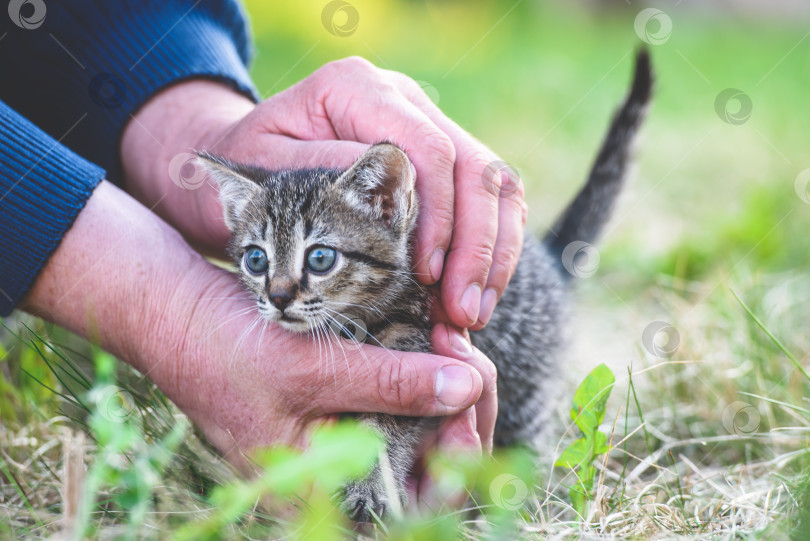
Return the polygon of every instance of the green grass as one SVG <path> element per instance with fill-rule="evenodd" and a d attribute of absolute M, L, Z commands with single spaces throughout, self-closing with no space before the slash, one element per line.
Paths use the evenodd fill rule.
<path fill-rule="evenodd" d="M 605 362 L 617 377 L 601 428 L 608 436 L 612 451 L 597 460 L 592 496 L 584 522 L 571 506 L 567 490 L 576 480 L 552 463 L 578 434 L 568 415 L 569 399 L 560 404 L 561 435 L 537 472 L 527 470 L 520 456 L 467 465 L 437 462 L 437 474 L 449 490 L 465 484 L 485 512 L 442 512 L 390 526 L 389 539 L 495 538 L 500 528 L 516 528 L 523 537 L 632 538 L 687 536 L 708 539 L 804 539 L 810 526 L 808 435 L 810 431 L 810 385 L 804 375 L 810 343 L 805 327 L 810 318 L 810 207 L 795 194 L 794 180 L 810 165 L 806 119 L 810 71 L 805 20 L 690 13 L 663 6 L 674 24 L 669 41 L 651 48 L 658 84 L 639 152 L 639 166 L 603 242 L 599 273 L 580 282 L 574 314 L 568 397 L 591 368 Z M 263 96 L 280 91 L 331 60 L 355 54 L 420 80 L 445 112 L 518 169 L 527 187 L 531 229 L 542 230 L 580 187 L 610 116 L 630 80 L 636 8 L 601 12 L 573 6 L 501 2 L 352 2 L 359 14 L 358 31 L 346 38 L 332 36 L 321 25 L 322 2 L 249 2 L 258 53 L 251 71 Z M 259 491 L 295 493 L 272 473 L 315 464 L 295 455 L 268 455 L 269 473 L 257 485 L 241 481 L 187 428 L 179 441 L 170 437 L 184 418 L 150 385 L 124 365 L 111 372 L 108 359 L 65 332 L 19 314 L 4 323 L 19 336 L 0 331 L 0 480 L 0 537 L 46 538 L 61 530 L 60 517 L 73 512 L 77 493 L 89 498 L 82 525 L 99 537 L 267 537 L 311 532 L 311 538 L 345 538 L 347 525 L 335 515 L 325 522 L 313 521 L 315 511 L 329 514 L 329 481 L 314 491 L 309 509 L 277 523 L 253 503 Z M 742 125 L 728 125 L 715 113 L 715 98 L 726 88 L 741 88 L 754 104 L 750 119 Z M 641 336 L 653 321 L 666 321 L 678 331 L 678 348 L 671 357 L 655 357 Z M 62 468 L 72 461 L 85 461 L 91 467 L 79 483 Z M 342 434 L 322 441 L 322 449 L 338 449 L 353 437 Z M 99 409 L 99 392 L 115 384 L 111 409 Z M 311 473 L 292 478 L 293 489 L 313 482 Z"/>

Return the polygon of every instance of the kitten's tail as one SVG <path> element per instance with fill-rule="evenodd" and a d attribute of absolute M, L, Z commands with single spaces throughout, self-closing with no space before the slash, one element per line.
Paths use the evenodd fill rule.
<path fill-rule="evenodd" d="M 582 247 L 596 242 L 604 225 L 609 218 L 615 201 L 624 181 L 635 136 L 645 116 L 653 85 L 653 78 L 649 54 L 645 48 L 637 53 L 634 79 L 630 92 L 624 103 L 614 116 L 608 132 L 593 166 L 586 184 L 546 236 L 544 242 L 551 252 L 569 272 L 562 273 L 568 277 L 578 275 L 569 266 L 575 266 L 573 259 L 566 264 L 566 258 L 571 259 Z"/>

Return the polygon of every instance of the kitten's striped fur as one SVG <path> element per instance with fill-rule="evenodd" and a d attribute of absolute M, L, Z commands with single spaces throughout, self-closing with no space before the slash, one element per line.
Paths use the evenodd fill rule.
<path fill-rule="evenodd" d="M 319 342 L 336 337 L 334 318 L 340 315 L 363 319 L 369 331 L 368 343 L 406 351 L 431 351 L 428 294 L 411 276 L 412 234 L 418 212 L 413 169 L 405 154 L 393 144 L 373 145 L 348 171 L 326 170 L 266 171 L 207 155 L 201 158 L 220 187 L 226 222 L 233 233 L 230 254 L 241 271 L 242 282 L 255 295 L 261 315 L 296 332 L 310 332 Z M 613 122 L 585 186 L 542 243 L 527 236 L 518 268 L 486 329 L 471 334 L 473 344 L 489 356 L 498 368 L 499 411 L 495 437 L 496 444 L 531 443 L 547 424 L 558 382 L 557 368 L 570 274 L 561 266 L 562 251 L 573 241 L 595 242 L 624 180 L 632 142 L 650 98 L 652 80 L 648 54 L 640 51 L 631 92 Z M 425 423 L 422 419 L 363 413 L 357 417 L 377 428 L 385 437 L 393 483 L 403 503 L 405 482 Z M 344 492 L 344 509 L 357 521 L 370 521 L 372 511 L 380 517 L 400 504 L 386 490 L 386 469 L 378 465 L 364 478 L 348 485 Z M 323 276 L 306 272 L 303 261 L 308 248 L 317 245 L 335 248 L 340 253 L 334 270 Z M 263 276 L 254 276 L 244 267 L 243 256 L 249 246 L 258 246 L 267 253 L 270 268 Z M 291 297 L 283 313 L 269 300 L 274 291 Z"/>

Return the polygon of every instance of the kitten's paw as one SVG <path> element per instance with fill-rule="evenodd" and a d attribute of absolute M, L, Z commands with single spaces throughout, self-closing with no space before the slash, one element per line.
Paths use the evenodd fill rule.
<path fill-rule="evenodd" d="M 347 484 L 344 488 L 341 509 L 353 521 L 360 523 L 372 523 L 375 519 L 382 520 L 387 518 L 386 513 L 390 513 L 391 507 L 389 498 L 382 483 L 376 481 L 372 477 Z"/>

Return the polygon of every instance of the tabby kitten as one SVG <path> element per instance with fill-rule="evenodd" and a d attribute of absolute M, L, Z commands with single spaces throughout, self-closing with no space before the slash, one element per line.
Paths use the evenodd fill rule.
<path fill-rule="evenodd" d="M 347 172 L 328 169 L 272 171 L 229 162 L 213 155 L 201 155 L 201 161 L 220 188 L 226 223 L 234 235 L 229 250 L 247 289 L 255 295 L 260 315 L 294 332 L 309 333 L 319 340 L 342 336 L 397 350 L 431 352 L 428 294 L 412 277 L 412 243 L 418 208 L 413 168 L 404 152 L 392 144 L 376 144 L 363 154 Z M 527 236 L 518 268 L 487 327 L 470 335 L 474 345 L 488 355 L 498 368 L 499 411 L 494 435 L 497 446 L 533 442 L 548 423 L 559 378 L 558 367 L 568 285 L 577 268 L 571 253 L 580 245 L 595 242 L 622 185 L 634 136 L 642 121 L 651 92 L 652 78 L 648 53 L 642 50 L 637 56 L 635 76 L 629 96 L 615 116 L 584 188 L 541 242 Z M 351 518 L 362 523 L 385 515 L 405 502 L 405 482 L 427 419 L 360 413 L 355 417 L 377 429 L 385 437 L 386 452 L 366 476 L 344 487 L 342 505 Z"/>

